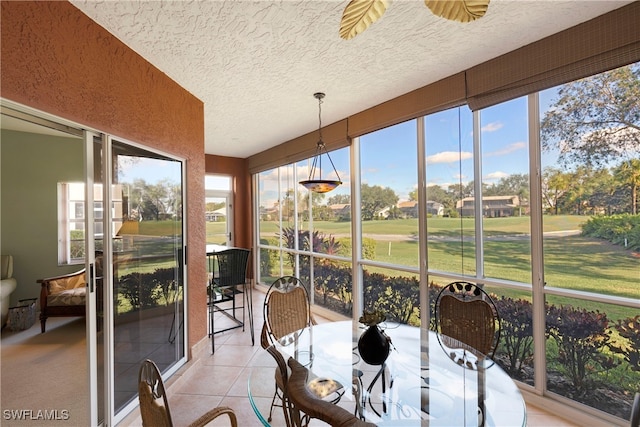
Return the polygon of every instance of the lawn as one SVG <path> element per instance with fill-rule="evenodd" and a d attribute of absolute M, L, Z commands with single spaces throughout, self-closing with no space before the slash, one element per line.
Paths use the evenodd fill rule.
<path fill-rule="evenodd" d="M 545 282 L 550 286 L 634 298 L 640 298 L 638 286 L 640 275 L 639 261 L 629 250 L 603 241 L 574 235 L 564 236 L 546 235 L 544 241 Z M 528 235 L 530 227 L 529 217 L 483 218 L 485 276 L 527 283 L 531 283 L 530 240 Z M 475 244 L 473 240 L 474 218 L 433 218 L 427 219 L 428 235 L 428 264 L 430 269 L 469 274 L 475 274 Z M 394 220 L 367 221 L 362 224 L 363 234 L 376 240 L 375 261 L 418 267 L 417 219 L 399 219 Z M 543 216 L 544 233 L 581 229 L 579 225 L 587 220 L 587 216 Z M 350 222 L 314 221 L 314 228 L 343 241 L 350 240 Z M 174 227 L 170 222 L 141 222 L 139 233 L 153 235 L 170 235 Z M 279 231 L 276 222 L 264 222 L 260 223 L 262 237 L 275 237 Z M 207 237 L 225 231 L 226 223 L 207 222 Z M 610 306 L 607 310 L 613 317 L 630 311 Z M 575 303 L 576 300 L 550 297 L 551 301 L 558 304 Z M 597 303 L 582 302 L 585 308 L 603 306 Z M 460 228 L 462 224 L 465 240 L 460 243 Z M 172 243 L 167 241 L 161 245 L 169 248 Z M 526 295 L 515 294 L 511 296 L 531 297 Z M 154 253 L 159 248 L 156 240 Z"/>
<path fill-rule="evenodd" d="M 640 298 L 638 286 L 640 275 L 639 261 L 630 251 L 604 241 L 583 237 L 579 235 L 559 236 L 551 234 L 544 237 L 545 282 L 550 286 L 634 298 Z M 529 231 L 529 217 L 483 218 L 485 276 L 525 283 L 531 283 L 531 263 Z M 475 274 L 474 218 L 434 218 L 427 219 L 428 235 L 428 264 L 430 269 L 459 273 Z M 395 220 L 365 221 L 362 226 L 364 236 L 375 240 L 375 260 L 387 263 L 418 267 L 419 245 L 417 238 L 417 219 L 399 219 Z M 170 221 L 144 221 L 140 224 L 140 234 L 150 236 L 136 238 L 136 247 L 142 255 L 157 255 L 164 252 L 173 252 L 174 242 L 170 237 L 174 232 L 177 223 Z M 543 221 L 545 233 L 580 229 L 580 224 L 589 218 L 581 216 L 544 216 Z M 345 242 L 350 242 L 350 222 L 314 221 L 314 228 Z M 606 312 L 611 320 L 633 315 L 633 310 L 617 306 L 580 300 L 579 307 Z M 227 225 L 222 222 L 206 222 L 208 239 L 225 231 Z M 275 222 L 261 222 L 261 236 L 275 237 L 279 230 Z M 530 293 L 511 290 L 501 290 L 501 294 L 516 298 L 531 298 Z M 579 300 L 549 296 L 547 301 L 556 304 L 577 304 Z M 145 270 L 167 266 L 162 263 L 150 263 Z M 460 227 L 464 230 L 464 242 L 460 241 Z M 398 275 L 410 274 L 398 271 Z M 130 270 L 123 269 L 122 274 Z"/>
<path fill-rule="evenodd" d="M 417 234 L 418 228 L 418 219 L 397 219 L 395 220 L 383 220 L 363 221 L 362 226 L 363 234 L 380 235 L 399 235 L 412 236 Z M 485 235 L 513 235 L 530 234 L 530 217 L 508 217 L 506 218 L 483 218 L 483 227 Z M 449 236 L 459 236 L 461 225 L 465 232 L 472 232 L 474 228 L 474 218 L 450 218 L 432 217 L 427 219 L 427 226 L 430 234 Z M 580 225 L 590 217 L 564 215 L 554 216 L 550 215 L 543 218 L 544 232 L 551 232 L 567 230 L 578 230 Z M 333 235 L 350 235 L 351 222 L 321 221 L 313 221 L 314 229 Z M 260 231 L 262 236 L 275 236 L 279 231 L 278 224 L 274 221 L 260 221 Z M 224 223 L 207 223 L 207 231 L 213 233 L 218 226 L 223 231 Z"/>
<path fill-rule="evenodd" d="M 581 224 L 590 218 L 585 216 L 543 216 L 543 228 L 546 235 L 543 241 L 544 249 L 545 281 L 550 286 L 634 298 L 640 297 L 638 285 L 640 277 L 639 260 L 622 247 L 599 240 L 582 237 L 578 234 L 563 236 L 554 235 L 553 232 L 579 230 Z M 531 283 L 530 217 L 483 218 L 484 246 L 484 274 L 488 277 Z M 468 274 L 475 274 L 474 218 L 428 218 L 428 263 L 429 269 Z M 367 221 L 362 224 L 363 236 L 375 239 L 375 260 L 387 263 L 418 267 L 419 257 L 419 244 L 416 239 L 418 222 L 414 219 Z M 314 228 L 342 240 L 350 240 L 350 222 L 314 221 Z M 581 301 L 580 306 L 586 309 L 606 311 L 613 320 L 630 314 L 634 311 L 608 304 L 604 310 L 604 304 Z M 261 236 L 274 237 L 278 231 L 275 222 L 261 222 Z M 550 296 L 548 301 L 557 304 L 576 304 L 577 300 Z M 530 298 L 530 293 L 508 291 L 509 296 Z M 460 227 L 464 230 L 464 242 L 460 241 Z"/>

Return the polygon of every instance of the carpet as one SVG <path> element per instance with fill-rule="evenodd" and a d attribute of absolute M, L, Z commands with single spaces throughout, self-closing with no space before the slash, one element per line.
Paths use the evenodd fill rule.
<path fill-rule="evenodd" d="M 47 321 L 47 332 L 41 335 L 39 321 L 27 330 L 14 332 L 3 329 L 0 344 L 0 366 L 1 412 L 0 424 L 4 427 L 58 426 L 63 427 L 85 427 L 88 423 L 89 394 L 85 326 L 85 318 L 52 318 Z"/>

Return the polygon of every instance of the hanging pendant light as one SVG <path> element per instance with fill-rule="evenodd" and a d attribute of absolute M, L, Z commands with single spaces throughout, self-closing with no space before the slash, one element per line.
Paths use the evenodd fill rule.
<path fill-rule="evenodd" d="M 312 95 L 318 100 L 319 112 L 319 129 L 318 127 L 319 140 L 317 144 L 315 157 L 314 157 L 310 171 L 308 180 L 300 181 L 300 184 L 312 192 L 321 193 L 330 192 L 338 186 L 342 184 L 341 180 L 322 139 L 321 105 L 325 94 L 319 92 Z M 338 179 L 336 180 L 330 180 L 322 179 L 322 158 L 323 152 L 329 160 Z M 318 170 L 318 179 L 316 179 L 316 170 Z"/>

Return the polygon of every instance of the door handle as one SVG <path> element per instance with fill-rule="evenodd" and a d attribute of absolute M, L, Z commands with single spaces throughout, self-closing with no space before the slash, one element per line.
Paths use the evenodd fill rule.
<path fill-rule="evenodd" d="M 94 292 L 94 265 L 92 262 L 89 266 L 89 280 L 88 282 L 89 292 L 92 293 Z"/>

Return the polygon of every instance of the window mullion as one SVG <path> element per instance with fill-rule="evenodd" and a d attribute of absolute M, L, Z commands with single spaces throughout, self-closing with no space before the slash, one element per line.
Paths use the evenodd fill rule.
<path fill-rule="evenodd" d="M 543 250 L 542 200 L 540 140 L 539 94 L 535 93 L 528 96 L 529 146 L 529 167 L 531 239 L 531 260 L 533 315 L 534 363 L 534 386 L 541 394 L 546 387 L 546 368 L 545 307 L 544 284 Z"/>
<path fill-rule="evenodd" d="M 475 253 L 476 267 L 476 278 L 480 279 L 484 278 L 484 261 L 483 216 L 482 174 L 481 123 L 480 111 L 473 111 L 473 141 L 474 181 L 474 220 L 475 230 L 474 237 L 476 245 Z M 458 136 L 462 139 L 462 134 Z"/>

